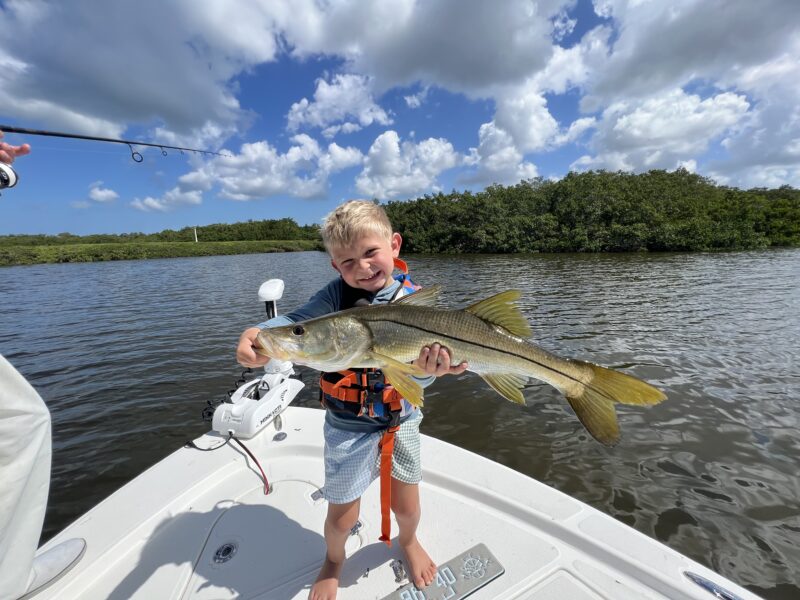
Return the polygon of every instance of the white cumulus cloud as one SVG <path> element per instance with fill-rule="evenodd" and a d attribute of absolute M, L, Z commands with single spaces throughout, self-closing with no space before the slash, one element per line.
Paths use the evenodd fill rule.
<path fill-rule="evenodd" d="M 102 188 L 103 181 L 96 181 L 89 185 L 89 198 L 94 201 L 100 203 L 107 203 L 116 200 L 119 196 L 119 194 L 110 188 Z"/>
<path fill-rule="evenodd" d="M 441 0 L 434 2 L 416 2 L 412 0 L 389 0 L 384 2 L 294 3 L 291 9 L 281 10 L 277 20 L 295 55 L 305 57 L 320 54 L 334 54 L 347 58 L 354 71 L 374 77 L 378 90 L 420 82 L 433 84 L 451 90 L 481 96 L 488 87 L 521 81 L 546 63 L 552 50 L 552 18 L 560 11 L 563 1 L 546 0 L 535 3 L 524 0 L 505 0 L 494 2 L 479 0 Z"/>
<path fill-rule="evenodd" d="M 514 141 L 517 149 L 525 153 L 544 149 L 548 143 L 558 132 L 558 124 L 549 111 L 544 96 L 536 90 L 526 86 L 512 94 L 498 98 L 496 102 L 497 107 L 494 119 L 495 127 L 508 133 Z"/>
<path fill-rule="evenodd" d="M 583 100 L 585 108 L 592 110 L 623 98 L 629 99 L 656 95 L 700 79 L 715 81 L 726 78 L 737 70 L 760 64 L 782 52 L 797 38 L 800 19 L 800 3 L 786 0 L 763 0 L 759 2 L 741 2 L 724 5 L 704 0 L 680 0 L 673 2 L 659 2 L 635 0 L 607 0 L 594 3 L 599 13 L 614 18 L 618 37 L 614 42 L 607 60 L 593 71 L 590 94 Z"/>
<path fill-rule="evenodd" d="M 179 186 L 177 186 L 168 191 L 160 198 L 156 198 L 148 196 L 143 199 L 135 198 L 130 205 L 139 210 L 146 212 L 166 212 L 180 206 L 201 204 L 202 200 L 202 193 L 196 190 L 190 191 L 184 191 Z"/>
<path fill-rule="evenodd" d="M 577 23 L 577 19 L 570 18 L 567 13 L 567 9 L 562 9 L 556 16 L 552 18 L 553 28 L 553 36 L 556 41 L 561 41 L 572 33 Z"/>
<path fill-rule="evenodd" d="M 229 152 L 209 160 L 195 170 L 180 177 L 177 186 L 160 198 L 135 199 L 132 204 L 136 209 L 165 211 L 182 206 L 202 203 L 204 193 L 217 188 L 220 197 L 232 200 L 247 201 L 277 196 L 289 196 L 299 198 L 321 198 L 328 192 L 328 180 L 331 175 L 361 164 L 364 156 L 357 148 L 340 146 L 333 142 L 323 149 L 316 140 L 306 134 L 297 134 L 291 140 L 292 144 L 286 152 L 282 153 L 267 141 L 243 144 L 238 154 Z"/>
<path fill-rule="evenodd" d="M 470 149 L 470 155 L 465 159 L 465 163 L 474 169 L 461 179 L 468 183 L 476 183 L 487 185 L 495 183 L 502 184 L 510 184 L 517 183 L 521 180 L 533 178 L 539 174 L 535 165 L 525 161 L 523 155 L 518 149 L 511 135 L 504 130 L 497 127 L 493 121 L 482 125 L 479 131 L 479 147 Z"/>
<path fill-rule="evenodd" d="M 313 101 L 304 98 L 292 106 L 287 117 L 289 130 L 294 131 L 303 126 L 325 128 L 324 134 L 328 137 L 332 137 L 344 127 L 344 133 L 351 132 L 375 123 L 387 125 L 393 122 L 386 112 L 375 103 L 371 91 L 369 78 L 352 74 L 339 74 L 334 76 L 330 83 L 322 79 L 318 79 Z M 328 127 L 343 121 L 343 125 Z"/>
<path fill-rule="evenodd" d="M 418 108 L 424 103 L 427 98 L 429 91 L 429 86 L 425 86 L 420 92 L 411 95 L 407 95 L 403 97 L 405 102 L 408 107 L 413 109 Z"/>
<path fill-rule="evenodd" d="M 142 211 L 200 204 L 203 194 L 215 188 L 223 197 L 244 200 L 274 196 L 313 198 L 327 195 L 332 174 L 363 165 L 350 184 L 370 195 L 401 197 L 434 188 L 443 170 L 461 166 L 461 181 L 510 183 L 536 175 L 541 156 L 560 147 L 558 160 L 577 168 L 649 169 L 687 166 L 735 185 L 800 184 L 800 59 L 800 2 L 789 0 L 726 3 L 704 0 L 592 0 L 598 18 L 589 23 L 576 0 L 442 0 L 426 2 L 403 0 L 329 2 L 232 0 L 204 4 L 202 11 L 190 0 L 109 7 L 99 0 L 76 3 L 12 0 L 0 4 L 0 105 L 7 118 L 51 129 L 122 138 L 132 131 L 163 144 L 218 149 L 238 134 L 245 140 L 250 123 L 277 115 L 258 115 L 243 106 L 280 107 L 290 137 L 246 144 L 233 156 L 191 161 L 191 170 L 163 195 L 133 201 Z M 241 91 L 278 58 L 317 78 L 312 89 L 280 105 L 266 88 L 262 105 Z M 421 108 L 435 86 L 437 103 L 459 93 L 467 106 L 463 127 L 474 139 L 448 141 L 426 131 L 425 111 L 390 111 L 393 106 Z M 352 135 L 360 147 L 329 145 L 331 139 L 373 126 L 377 136 Z M 99 186 L 91 203 L 110 195 Z M 415 129 L 422 142 L 403 132 Z"/>
<path fill-rule="evenodd" d="M 356 188 L 361 194 L 380 199 L 390 199 L 408 197 L 436 188 L 436 179 L 440 173 L 459 164 L 459 156 L 450 142 L 441 138 L 429 138 L 418 143 L 408 141 L 402 143 L 396 131 L 390 130 L 380 135 L 372 144 L 366 156 L 363 169 L 356 179 Z"/>
<path fill-rule="evenodd" d="M 726 92 L 704 99 L 679 89 L 663 95 L 638 101 L 619 101 L 607 108 L 598 122 L 590 145 L 598 151 L 594 156 L 585 155 L 573 163 L 573 169 L 597 168 L 636 171 L 658 168 L 673 169 L 703 154 L 712 142 L 736 126 L 746 114 L 750 106 L 744 96 Z"/>
<path fill-rule="evenodd" d="M 214 128 L 229 134 L 249 118 L 237 101 L 233 77 L 252 65 L 274 59 L 278 48 L 272 28 L 275 22 L 263 6 L 242 0 L 210 5 L 198 10 L 192 2 L 151 3 L 145 7 L 125 3 L 110 10 L 104 2 L 86 2 L 75 5 L 43 1 L 31 2 L 11 1 L 0 7 L 4 27 L 0 28 L 0 54 L 5 54 L 16 68 L 0 70 L 0 104 L 7 116 L 44 123 L 52 128 L 93 135 L 120 137 L 132 123 L 152 129 L 164 144 L 174 139 L 207 139 Z"/>

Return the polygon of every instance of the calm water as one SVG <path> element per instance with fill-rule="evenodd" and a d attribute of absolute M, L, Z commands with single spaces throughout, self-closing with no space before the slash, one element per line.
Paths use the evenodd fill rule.
<path fill-rule="evenodd" d="M 536 342 L 553 352 L 621 368 L 664 388 L 670 400 L 652 408 L 620 407 L 623 442 L 610 450 L 591 440 L 556 391 L 534 382 L 525 392 L 528 407 L 518 407 L 497 396 L 474 375 L 441 379 L 427 392 L 424 432 L 478 453 L 545 482 L 584 501 L 771 599 L 800 598 L 800 368 L 795 357 L 800 334 L 800 250 L 719 254 L 408 257 L 415 279 L 423 284 L 444 283 L 444 303 L 457 307 L 506 288 L 523 290 L 522 308 L 534 327 Z M 199 418 L 206 399 L 221 399 L 241 372 L 233 353 L 240 331 L 262 318 L 255 290 L 264 279 L 282 277 L 288 286 L 281 306 L 285 311 L 301 303 L 334 275 L 321 252 L 0 268 L 0 350 L 39 390 L 52 412 L 54 447 L 52 486 L 44 534 L 45 540 L 137 474 L 208 428 Z M 316 390 L 309 384 L 296 403 L 316 407 Z"/>

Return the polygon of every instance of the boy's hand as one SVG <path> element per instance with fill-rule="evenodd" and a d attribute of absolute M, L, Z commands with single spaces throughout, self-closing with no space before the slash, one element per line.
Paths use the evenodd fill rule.
<path fill-rule="evenodd" d="M 264 366 L 270 361 L 269 357 L 256 353 L 253 348 L 261 348 L 257 341 L 256 336 L 260 330 L 255 326 L 244 331 L 240 337 L 236 353 L 237 362 L 242 366 L 252 368 Z"/>
<path fill-rule="evenodd" d="M 421 349 L 419 357 L 412 363 L 423 369 L 427 375 L 431 375 L 440 376 L 448 374 L 457 375 L 463 373 L 468 367 L 468 363 L 465 361 L 456 366 L 451 366 L 449 352 L 438 343 L 434 343 L 431 347 L 425 346 Z"/>

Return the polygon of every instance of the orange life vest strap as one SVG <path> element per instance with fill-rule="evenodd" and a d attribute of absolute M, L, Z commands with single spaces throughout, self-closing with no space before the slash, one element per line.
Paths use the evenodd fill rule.
<path fill-rule="evenodd" d="M 363 383 L 363 376 L 359 378 L 359 373 L 352 371 L 342 371 L 338 373 L 344 376 L 334 384 L 333 383 L 333 388 L 339 388 L 348 383 L 348 387 L 364 384 Z"/>
<path fill-rule="evenodd" d="M 392 387 L 387 385 L 382 391 L 380 400 L 388 409 L 391 419 L 390 423 L 379 441 L 380 463 L 379 469 L 380 475 L 381 529 L 380 540 L 391 546 L 391 523 L 390 519 L 391 501 L 391 472 L 395 435 L 400 426 L 400 415 L 402 408 L 402 396 Z M 366 371 L 354 371 L 349 370 L 339 372 L 343 377 L 334 383 L 329 381 L 323 376 L 320 380 L 321 397 L 325 406 L 325 395 L 339 400 L 358 404 L 357 414 L 375 416 L 372 410 L 372 403 L 369 399 L 369 377 Z"/>
<path fill-rule="evenodd" d="M 319 383 L 323 395 L 328 395 L 340 400 L 348 402 L 363 403 L 366 398 L 366 391 L 360 380 L 359 373 L 352 371 L 341 371 L 343 377 L 333 384 L 322 377 Z"/>
<path fill-rule="evenodd" d="M 380 443 L 380 490 L 381 512 L 381 535 L 379 539 L 391 547 L 391 523 L 390 519 L 391 501 L 391 476 L 394 446 L 396 434 L 400 427 L 400 415 L 402 407 L 401 401 L 402 397 L 396 391 L 392 401 L 388 402 L 392 417 L 392 421 L 382 437 Z"/>
<path fill-rule="evenodd" d="M 369 388 L 366 372 L 346 371 L 338 372 L 344 376 L 333 384 L 322 376 L 319 383 L 323 397 L 327 395 L 341 401 L 359 403 L 362 409 L 359 414 L 363 414 L 368 409 L 367 402 Z M 390 410 L 400 409 L 402 397 L 394 387 L 387 385 L 382 392 L 381 403 L 389 405 Z"/>
<path fill-rule="evenodd" d="M 391 481 L 392 459 L 396 433 L 399 429 L 399 425 L 389 427 L 383 435 L 380 442 L 380 492 L 381 514 L 381 535 L 379 539 L 391 547 L 391 522 L 390 518 L 391 500 Z"/>

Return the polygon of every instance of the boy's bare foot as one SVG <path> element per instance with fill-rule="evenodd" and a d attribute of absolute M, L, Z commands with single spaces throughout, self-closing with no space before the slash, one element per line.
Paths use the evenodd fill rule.
<path fill-rule="evenodd" d="M 309 600 L 335 600 L 338 590 L 339 578 L 343 563 L 334 563 L 326 557 L 316 580 L 310 591 Z"/>
<path fill-rule="evenodd" d="M 421 589 L 432 583 L 437 571 L 436 565 L 421 545 L 415 536 L 410 543 L 402 546 L 408 561 L 408 572 L 409 580 L 415 584 L 418 589 Z"/>

